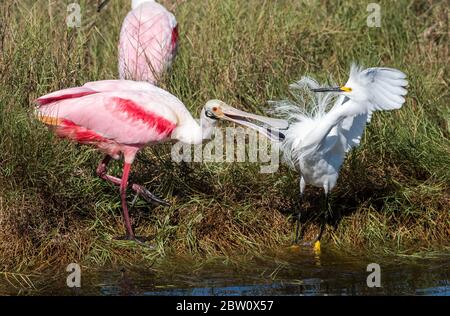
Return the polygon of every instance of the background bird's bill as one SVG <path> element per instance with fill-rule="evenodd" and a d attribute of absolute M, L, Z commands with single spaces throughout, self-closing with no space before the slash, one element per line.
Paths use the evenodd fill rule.
<path fill-rule="evenodd" d="M 267 117 L 249 113 L 236 109 L 228 105 L 222 105 L 219 110 L 214 113 L 217 118 L 227 120 L 250 128 L 258 131 L 263 134 L 270 139 L 274 141 L 281 141 L 285 139 L 285 135 L 278 130 L 288 129 L 289 124 L 286 120 Z M 258 125 L 259 122 L 263 125 Z"/>

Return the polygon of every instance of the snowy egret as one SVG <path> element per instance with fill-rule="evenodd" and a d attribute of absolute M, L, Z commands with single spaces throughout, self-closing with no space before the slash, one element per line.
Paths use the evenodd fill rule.
<path fill-rule="evenodd" d="M 373 113 L 378 110 L 389 110 L 400 109 L 405 100 L 407 82 L 405 74 L 398 70 L 389 68 L 373 68 L 363 69 L 353 64 L 350 71 L 350 76 L 345 86 L 335 87 L 320 87 L 318 83 L 311 78 L 305 77 L 290 87 L 294 89 L 304 89 L 313 101 L 312 111 L 299 108 L 297 103 L 289 101 L 274 101 L 275 111 L 287 117 L 291 123 L 289 129 L 284 132 L 286 138 L 282 145 L 283 154 L 291 166 L 300 170 L 300 196 L 303 197 L 305 186 L 309 184 L 324 189 L 324 201 L 322 209 L 323 216 L 319 233 L 314 244 L 315 249 L 320 249 L 320 241 L 326 224 L 329 208 L 328 197 L 330 192 L 336 184 L 346 154 L 354 147 L 359 145 L 362 134 Z M 297 223 L 295 241 L 296 245 L 301 235 L 300 226 L 301 210 L 297 215 Z M 338 96 L 331 109 L 327 112 L 327 107 L 333 102 L 333 96 Z"/>
<path fill-rule="evenodd" d="M 214 127 L 219 119 L 231 121 L 257 130 L 273 140 L 279 140 L 285 136 L 275 130 L 287 128 L 287 121 L 269 118 L 240 111 L 218 100 L 209 100 L 202 110 L 199 125 L 178 98 L 166 91 L 148 83 L 123 80 L 105 80 L 87 83 L 83 86 L 61 90 L 42 96 L 35 101 L 38 105 L 36 110 L 39 120 L 53 129 L 58 136 L 84 144 L 93 145 L 106 155 L 96 170 L 99 177 L 120 187 L 120 192 L 124 219 L 127 232 L 126 239 L 139 241 L 135 236 L 131 225 L 126 198 L 126 189 L 130 188 L 149 202 L 167 205 L 165 201 L 159 198 L 140 185 L 128 183 L 130 168 L 138 151 L 146 145 L 164 142 L 171 139 L 193 144 L 198 144 L 211 137 Z M 121 179 L 107 174 L 107 166 L 111 159 L 119 159 L 122 153 L 124 158 L 123 174 Z"/>

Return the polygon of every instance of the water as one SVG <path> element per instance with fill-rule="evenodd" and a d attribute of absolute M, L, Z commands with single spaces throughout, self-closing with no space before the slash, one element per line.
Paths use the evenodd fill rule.
<path fill-rule="evenodd" d="M 450 296 L 450 258 L 449 254 L 430 259 L 404 259 L 397 257 L 368 259 L 355 256 L 345 256 L 323 252 L 320 256 L 304 249 L 299 253 L 290 252 L 244 260 L 239 263 L 214 262 L 199 266 L 193 261 L 173 259 L 168 265 L 156 269 L 120 268 L 87 272 L 83 272 L 81 289 L 74 290 L 65 287 L 65 278 L 67 274 L 55 279 L 53 284 L 49 283 L 35 293 L 29 294 L 100 295 L 139 295 L 143 296 L 166 295 L 295 295 L 441 295 Z M 377 262 L 381 268 L 381 288 L 371 288 L 367 287 L 367 278 L 370 273 L 366 271 L 368 263 Z"/>

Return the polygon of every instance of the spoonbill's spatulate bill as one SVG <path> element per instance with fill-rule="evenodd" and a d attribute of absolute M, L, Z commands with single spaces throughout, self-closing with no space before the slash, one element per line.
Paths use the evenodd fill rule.
<path fill-rule="evenodd" d="M 122 25 L 119 43 L 119 78 L 140 81 L 145 81 L 156 84 L 164 72 L 171 64 L 177 52 L 178 40 L 178 25 L 175 16 L 162 5 L 152 0 L 132 0 L 132 9 L 126 16 Z M 104 0 L 101 4 L 99 8 L 104 7 L 110 0 Z"/>
<path fill-rule="evenodd" d="M 300 195 L 303 196 L 305 185 L 309 184 L 324 189 L 326 211 L 322 211 L 324 215 L 320 231 L 316 240 L 315 247 L 320 248 L 320 240 L 326 223 L 328 211 L 328 194 L 335 186 L 339 175 L 339 171 L 344 161 L 346 153 L 359 144 L 366 125 L 370 120 L 373 112 L 380 110 L 389 110 L 400 109 L 405 101 L 407 81 L 405 74 L 398 70 L 389 68 L 371 68 L 365 69 L 352 65 L 350 73 L 350 77 L 345 85 L 340 87 L 320 87 L 316 81 L 306 77 L 291 86 L 293 88 L 308 88 L 319 94 L 311 96 L 314 103 L 311 111 L 307 111 L 299 107 L 299 105 L 289 101 L 273 101 L 277 112 L 283 114 L 291 120 L 290 128 L 285 132 L 286 138 L 282 145 L 283 153 L 292 166 L 300 170 Z M 295 242 L 296 244 L 303 233 L 299 230 L 301 212 L 299 210 Z M 326 108 L 331 104 L 334 94 L 338 95 L 333 107 L 327 113 Z"/>
<path fill-rule="evenodd" d="M 106 155 L 97 168 L 98 176 L 120 187 L 123 213 L 128 239 L 136 240 L 130 221 L 126 199 L 126 189 L 130 188 L 147 200 L 163 204 L 168 204 L 140 185 L 128 183 L 130 168 L 138 151 L 146 145 L 164 142 L 172 139 L 192 144 L 198 144 L 211 137 L 216 122 L 220 119 L 232 121 L 258 130 L 274 140 L 279 140 L 285 136 L 275 130 L 279 128 L 287 128 L 287 121 L 259 116 L 238 110 L 218 100 L 208 100 L 201 113 L 199 125 L 180 100 L 168 92 L 148 83 L 123 80 L 106 80 L 87 83 L 83 86 L 61 90 L 48 94 L 37 99 L 37 112 L 39 120 L 51 127 L 58 136 L 81 143 L 95 146 Z M 111 159 L 119 159 L 122 154 L 124 158 L 123 174 L 121 179 L 107 174 L 107 165 Z"/>

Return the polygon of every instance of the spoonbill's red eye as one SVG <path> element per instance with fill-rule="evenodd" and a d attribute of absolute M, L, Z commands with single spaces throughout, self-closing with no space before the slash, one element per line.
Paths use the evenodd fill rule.
<path fill-rule="evenodd" d="M 212 109 L 215 113 L 218 109 L 217 107 L 213 107 Z"/>

